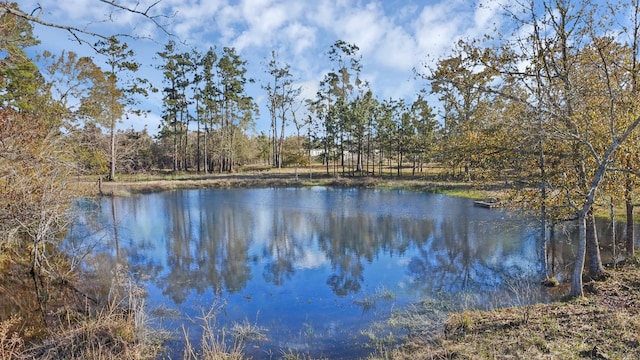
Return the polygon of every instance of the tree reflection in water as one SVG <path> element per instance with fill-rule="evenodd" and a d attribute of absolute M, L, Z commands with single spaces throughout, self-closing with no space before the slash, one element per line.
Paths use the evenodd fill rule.
<path fill-rule="evenodd" d="M 108 252 L 128 262 L 131 272 L 147 284 L 150 306 L 174 307 L 186 316 L 193 316 L 220 299 L 227 304 L 221 324 L 257 318 L 269 329 L 270 344 L 261 344 L 261 348 L 300 347 L 308 350 L 319 348 L 321 354 L 330 354 L 327 346 L 338 348 L 341 335 L 344 346 L 352 345 L 360 330 L 385 313 L 379 305 L 374 312 L 363 313 L 356 303 L 382 287 L 396 295 L 386 310 L 417 300 L 448 294 L 501 292 L 512 278 L 537 283 L 543 273 L 534 223 L 504 211 L 473 207 L 470 200 L 430 194 L 362 189 L 293 188 L 289 189 L 253 189 L 176 191 L 80 203 L 79 208 L 94 209 L 70 228 L 69 244 L 83 238 L 110 238 L 117 231 L 117 246 Z M 562 268 L 562 254 L 571 252 L 566 241 L 555 241 L 556 267 Z"/>

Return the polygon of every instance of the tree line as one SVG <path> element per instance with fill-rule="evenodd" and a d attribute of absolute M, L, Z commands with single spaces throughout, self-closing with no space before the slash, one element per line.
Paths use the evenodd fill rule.
<path fill-rule="evenodd" d="M 596 278 L 604 273 L 595 230 L 594 211 L 604 206 L 624 204 L 627 223 L 626 251 L 633 255 L 633 216 L 637 190 L 639 104 L 638 85 L 640 30 L 640 1 L 529 0 L 503 7 L 504 23 L 492 36 L 458 41 L 447 56 L 415 73 L 426 85 L 413 99 L 379 99 L 362 75 L 362 59 L 357 45 L 338 40 L 325 53 L 332 69 L 323 76 L 314 98 L 303 99 L 290 65 L 282 61 L 275 52 L 264 62 L 267 79 L 261 86 L 267 96 L 269 134 L 251 132 L 258 115 L 256 101 L 247 94 L 247 85 L 254 81 L 247 72 L 247 62 L 232 48 L 181 51 L 173 40 L 157 52 L 163 84 L 152 84 L 136 75 L 139 68 L 133 49 L 116 37 L 105 37 L 93 45 L 109 68 L 101 69 L 89 58 L 66 52 L 59 54 L 44 53 L 31 60 L 23 49 L 36 43 L 31 31 L 31 20 L 8 10 L 0 16 L 2 58 L 0 62 L 0 93 L 3 155 L 0 176 L 7 199 L 12 199 L 49 179 L 64 179 L 71 174 L 105 174 L 113 180 L 118 172 L 140 172 L 155 169 L 203 172 L 233 172 L 241 164 L 262 163 L 272 167 L 303 166 L 314 158 L 332 175 L 372 176 L 393 173 L 400 176 L 407 167 L 416 175 L 430 163 L 446 167 L 451 175 L 467 180 L 508 183 L 513 202 L 539 214 L 541 239 L 560 221 L 578 221 L 580 237 L 571 293 L 581 297 L 583 268 Z M 117 125 L 126 114 L 143 113 L 144 96 L 159 91 L 162 95 L 162 122 L 157 136 L 144 131 L 118 130 Z M 4 217 L 13 221 L 4 223 L 6 234 L 26 224 L 15 217 L 15 211 L 4 210 Z M 44 171 L 66 172 L 59 177 L 45 176 Z M 430 98 L 437 97 L 438 115 Z"/>
<path fill-rule="evenodd" d="M 266 93 L 269 124 L 269 134 L 251 134 L 250 130 L 255 126 L 258 105 L 246 92 L 246 84 L 255 81 L 248 77 L 246 63 L 233 48 L 224 47 L 219 54 L 213 47 L 204 53 L 194 50 L 178 52 L 174 41 L 169 41 L 158 57 L 164 62 L 157 67 L 163 71 L 163 119 L 156 143 L 165 149 L 164 159 L 152 165 L 177 171 L 216 172 L 231 172 L 237 164 L 264 163 L 277 168 L 309 164 L 312 149 L 315 155 L 313 160 L 319 160 L 326 164 L 327 173 L 344 173 L 371 174 L 381 170 L 383 163 L 391 167 L 392 160 L 400 175 L 405 160 L 409 159 L 414 165 L 413 172 L 430 158 L 429 150 L 437 129 L 436 116 L 423 93 L 415 102 L 409 103 L 402 99 L 377 100 L 366 82 L 361 79 L 361 59 L 356 45 L 337 40 L 326 54 L 335 68 L 322 79 L 316 99 L 301 99 L 302 89 L 296 83 L 290 64 L 282 62 L 274 51 L 265 66 L 266 81 L 260 86 Z"/>
<path fill-rule="evenodd" d="M 282 62 L 274 51 L 264 69 L 269 78 L 261 85 L 266 94 L 270 122 L 268 134 L 253 132 L 258 112 L 258 104 L 247 94 L 246 85 L 255 81 L 248 77 L 246 63 L 234 48 L 224 47 L 219 54 L 213 47 L 202 53 L 195 49 L 181 53 L 172 39 L 157 54 L 162 63 L 156 66 L 163 73 L 163 84 L 153 84 L 135 74 L 140 67 L 131 48 L 117 38 L 109 38 L 95 44 L 96 51 L 104 56 L 109 69 L 103 72 L 91 59 L 67 52 L 57 56 L 47 52 L 38 56 L 33 65 L 40 64 L 44 82 L 55 90 L 50 96 L 60 100 L 70 111 L 64 126 L 71 140 L 77 142 L 78 166 L 87 173 L 106 174 L 107 179 L 114 180 L 117 173 L 147 172 L 157 169 L 211 173 L 216 172 L 233 172 L 236 165 L 262 163 L 275 167 L 307 165 L 310 161 L 322 161 L 328 174 L 382 174 L 382 167 L 395 169 L 399 176 L 408 161 L 414 174 L 421 171 L 426 163 L 434 159 L 439 125 L 434 111 L 427 101 L 428 93 L 423 90 L 412 103 L 404 99 L 377 99 L 367 83 L 361 79 L 361 59 L 356 45 L 338 41 L 329 48 L 328 55 L 334 69 L 325 75 L 314 99 L 301 99 L 302 88 L 297 86 L 289 64 Z M 148 113 L 139 106 L 149 94 L 158 91 L 162 94 L 162 120 L 157 135 L 151 135 L 148 130 L 118 129 L 117 125 L 127 115 Z"/>

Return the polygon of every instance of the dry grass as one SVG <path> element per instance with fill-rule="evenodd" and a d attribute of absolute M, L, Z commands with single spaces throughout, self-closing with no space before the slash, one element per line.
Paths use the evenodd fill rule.
<path fill-rule="evenodd" d="M 154 345 L 149 343 L 149 339 L 141 338 L 132 319 L 126 314 L 120 312 L 106 311 L 94 318 L 81 320 L 69 328 L 56 331 L 46 340 L 26 350 L 24 354 L 29 358 L 50 359 L 153 359 L 159 352 L 159 342 Z"/>
<path fill-rule="evenodd" d="M 0 359 L 5 360 L 19 358 L 24 348 L 24 341 L 18 334 L 17 330 L 19 325 L 23 320 L 19 317 L 15 315 L 4 321 L 0 322 Z"/>
<path fill-rule="evenodd" d="M 127 274 L 127 270 L 119 267 L 111 287 L 109 298 L 105 304 L 89 308 L 81 312 L 75 311 L 68 307 L 60 308 L 57 313 L 58 321 L 54 322 L 59 325 L 52 329 L 50 335 L 43 341 L 34 344 L 27 348 L 23 354 L 30 358 L 49 359 L 153 359 L 159 355 L 162 349 L 163 334 L 150 328 L 145 307 L 145 291 L 134 283 Z"/>
<path fill-rule="evenodd" d="M 35 317 L 33 311 L 21 310 L 21 316 L 14 315 L 0 322 L 0 359 L 66 359 L 70 360 L 91 359 L 155 359 L 162 352 L 162 343 L 164 338 L 161 333 L 150 329 L 145 310 L 144 291 L 133 283 L 126 273 L 126 269 L 121 269 L 109 292 L 111 295 L 103 300 L 96 300 L 84 295 L 70 283 L 55 281 L 47 284 L 46 291 L 48 297 L 45 316 L 36 312 Z M 10 302 L 26 309 L 34 308 L 33 302 L 19 303 L 20 298 L 33 298 L 33 289 L 28 286 L 29 282 L 12 281 L 10 276 L 4 276 L 3 281 L 11 284 L 16 297 Z M 21 267 L 15 266 L 13 271 L 18 271 Z M 29 278 L 24 273 L 20 278 Z"/>
<path fill-rule="evenodd" d="M 236 323 L 232 325 L 231 332 L 233 337 L 236 342 L 242 342 L 240 343 L 255 341 L 263 341 L 266 337 L 266 329 L 254 323 L 250 323 L 246 318 L 242 323 Z"/>
<path fill-rule="evenodd" d="M 183 326 L 183 330 L 185 342 L 185 346 L 183 352 L 183 360 L 240 360 L 244 359 L 243 351 L 244 347 L 244 339 L 240 337 L 233 337 L 233 339 L 229 339 L 226 329 L 217 327 L 216 317 L 221 308 L 218 304 L 214 304 L 208 311 L 204 312 L 198 320 L 200 324 L 202 332 L 199 347 L 191 343 L 189 335 Z"/>
<path fill-rule="evenodd" d="M 302 353 L 294 351 L 295 350 L 283 350 L 278 358 L 282 359 L 283 360 L 323 360 L 327 358 L 315 358 L 307 354 Z"/>
<path fill-rule="evenodd" d="M 585 299 L 526 306 L 519 306 L 488 311 L 463 311 L 452 313 L 443 319 L 443 312 L 437 310 L 433 304 L 425 304 L 403 317 L 404 325 L 412 334 L 401 346 L 375 358 L 394 359 L 582 359 L 640 359 L 640 268 L 634 264 L 621 269 L 611 271 L 611 277 L 603 282 L 589 283 L 587 287 L 591 291 Z"/>

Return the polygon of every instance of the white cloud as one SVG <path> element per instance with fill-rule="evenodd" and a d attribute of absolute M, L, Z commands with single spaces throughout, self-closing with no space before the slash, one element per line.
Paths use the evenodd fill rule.
<path fill-rule="evenodd" d="M 304 98 L 311 99 L 315 98 L 316 94 L 319 89 L 319 79 L 312 79 L 307 81 L 306 81 L 299 84 L 301 88 L 301 97 Z"/>
<path fill-rule="evenodd" d="M 42 2 L 42 8 L 46 16 L 49 12 L 54 18 L 65 19 L 72 21 L 79 21 L 77 20 L 91 21 L 97 19 L 105 19 L 111 9 L 110 10 L 106 4 L 95 2 L 88 7 L 86 0 L 68 0 L 70 1 L 50 2 L 51 1 Z M 38 5 L 34 4 L 28 5 L 30 2 L 25 2 L 22 6 L 21 4 L 22 9 L 28 12 L 32 9 L 35 9 Z"/>
<path fill-rule="evenodd" d="M 492 22 L 500 8 L 499 3 L 495 2 L 488 2 L 487 4 L 479 3 L 476 8 L 474 16 L 474 21 L 476 29 L 482 29 L 489 30 Z"/>
<path fill-rule="evenodd" d="M 234 46 L 240 51 L 253 46 L 262 47 L 270 47 L 278 37 L 281 27 L 283 27 L 289 19 L 290 14 L 282 4 L 278 5 L 261 7 L 260 5 L 269 5 L 268 1 L 260 0 L 252 0 L 246 2 L 242 9 L 242 23 L 247 25 L 247 29 L 241 33 L 234 42 Z"/>
<path fill-rule="evenodd" d="M 224 13 L 226 1 L 220 0 L 168 0 L 170 1 L 160 1 L 161 11 L 169 17 L 161 21 L 168 24 L 168 30 L 178 38 L 194 44 L 198 44 L 203 40 L 203 35 L 218 28 L 216 18 L 225 19 Z"/>
<path fill-rule="evenodd" d="M 294 55 L 299 56 L 304 55 L 305 51 L 312 47 L 316 41 L 316 31 L 312 27 L 306 26 L 299 22 L 295 22 L 288 25 L 283 31 L 286 41 L 290 44 L 289 48 L 293 51 Z"/>
<path fill-rule="evenodd" d="M 371 3 L 362 8 L 357 8 L 345 13 L 339 21 L 340 32 L 344 35 L 344 40 L 358 46 L 362 55 L 366 55 L 373 51 L 380 42 L 388 25 L 386 18 L 376 3 Z"/>
<path fill-rule="evenodd" d="M 410 71 L 413 67 L 417 65 L 417 61 L 421 55 L 418 49 L 415 39 L 409 34 L 399 27 L 392 28 L 394 29 L 389 29 L 385 35 L 383 40 L 378 47 L 376 53 L 376 60 L 382 65 L 390 68 L 394 68 L 406 71 Z"/>
<path fill-rule="evenodd" d="M 437 58 L 441 56 L 449 50 L 454 42 L 461 37 L 467 27 L 468 21 L 468 11 L 465 11 L 468 6 L 464 6 L 465 1 L 442 2 L 431 6 L 425 6 L 414 24 L 415 36 L 419 49 L 430 56 Z"/>
<path fill-rule="evenodd" d="M 338 6 L 334 1 L 328 0 L 319 0 L 309 4 L 309 8 L 305 16 L 305 20 L 313 24 L 322 28 L 333 28 L 336 22 Z"/>

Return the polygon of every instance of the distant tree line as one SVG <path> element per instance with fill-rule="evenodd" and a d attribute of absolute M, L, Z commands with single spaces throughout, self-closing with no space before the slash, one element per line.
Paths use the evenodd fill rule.
<path fill-rule="evenodd" d="M 164 72 L 163 122 L 156 142 L 166 151 L 163 161 L 153 165 L 178 171 L 229 172 L 238 164 L 253 163 L 265 163 L 277 168 L 308 164 L 313 149 L 314 161 L 322 161 L 330 174 L 345 173 L 362 175 L 380 173 L 383 166 L 394 167 L 400 175 L 405 161 L 411 162 L 414 173 L 433 157 L 438 124 L 435 114 L 422 93 L 411 105 L 400 99 L 376 100 L 368 85 L 360 77 L 361 67 L 357 46 L 339 40 L 328 51 L 329 60 L 335 65 L 333 70 L 325 75 L 316 99 L 300 99 L 301 88 L 297 86 L 289 64 L 282 64 L 274 51 L 265 69 L 269 79 L 262 86 L 266 94 L 270 122 L 269 134 L 251 135 L 249 131 L 255 126 L 257 107 L 253 99 L 246 94 L 245 85 L 253 80 L 247 77 L 245 63 L 233 48 L 224 48 L 219 55 L 213 48 L 202 54 L 197 51 L 177 52 L 175 42 L 169 41 L 159 56 L 165 62 L 158 67 Z M 290 146 L 286 147 L 288 137 Z"/>

